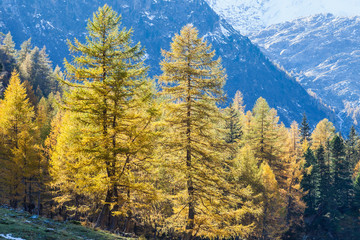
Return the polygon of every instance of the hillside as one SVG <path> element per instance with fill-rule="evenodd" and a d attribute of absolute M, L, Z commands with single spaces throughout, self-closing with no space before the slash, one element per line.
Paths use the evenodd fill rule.
<path fill-rule="evenodd" d="M 34 44 L 40 46 L 46 45 L 49 54 L 54 63 L 61 65 L 63 58 L 68 56 L 66 39 L 72 40 L 76 37 L 83 40 L 87 20 L 97 8 L 106 2 L 122 15 L 123 25 L 134 30 L 134 42 L 139 42 L 146 48 L 147 63 L 150 67 L 150 76 L 160 75 L 159 63 L 162 58 L 160 49 L 169 49 L 169 44 L 173 36 L 186 24 L 192 23 L 212 46 L 216 50 L 217 56 L 222 58 L 223 64 L 227 71 L 228 78 L 225 88 L 229 103 L 237 90 L 242 91 L 247 110 L 251 109 L 258 98 L 263 97 L 269 102 L 270 106 L 276 108 L 282 120 L 288 127 L 293 120 L 300 122 L 302 117 L 302 113 L 306 113 L 313 128 L 318 121 L 326 117 L 334 121 L 336 117 L 328 110 L 323 107 L 302 88 L 296 81 L 274 65 L 248 38 L 241 35 L 230 25 L 216 14 L 204 0 L 189 1 L 178 0 L 166 1 L 142 0 L 134 1 L 130 0 L 112 1 L 50 1 L 40 0 L 33 3 L 25 0 L 21 0 L 14 4 L 9 1 L 1 2 L 0 7 L 0 32 L 6 32 L 11 31 L 18 46 L 23 41 L 31 37 Z"/>
<path fill-rule="evenodd" d="M 337 17 L 330 14 L 324 15 L 320 14 L 315 16 L 299 19 L 289 22 L 273 25 L 258 33 L 251 36 L 252 41 L 259 45 L 267 56 L 282 66 L 294 76 L 298 78 L 301 84 L 310 92 L 312 92 L 326 104 L 332 108 L 345 120 L 344 125 L 348 126 L 352 124 L 353 119 L 356 125 L 360 119 L 360 86 L 359 82 L 360 74 L 359 70 L 360 58 L 359 44 L 360 38 L 360 17 L 354 17 L 350 18 L 342 17 Z"/>
<path fill-rule="evenodd" d="M 68 240 L 93 239 L 100 240 L 131 239 L 129 238 L 124 238 L 104 231 L 91 229 L 83 226 L 76 222 L 62 222 L 40 217 L 36 215 L 31 215 L 25 212 L 20 212 L 4 208 L 0 208 L 0 239 L 27 240 Z"/>
<path fill-rule="evenodd" d="M 331 13 L 337 16 L 354 16 L 359 14 L 360 6 L 356 0 L 342 0 L 340 5 L 337 0 L 315 0 L 317 1 L 305 0 L 300 1 L 294 0 L 285 1 L 281 0 L 244 0 L 240 1 L 236 0 L 206 0 L 215 11 L 224 18 L 243 34 L 248 35 L 256 33 L 271 25 L 293 20 L 301 17 L 305 17 L 323 13 Z"/>

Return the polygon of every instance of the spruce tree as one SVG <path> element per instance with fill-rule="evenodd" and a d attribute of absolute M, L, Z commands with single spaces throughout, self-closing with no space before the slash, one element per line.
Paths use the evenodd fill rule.
<path fill-rule="evenodd" d="M 148 201 L 154 197 L 154 192 L 149 177 L 151 165 L 150 159 L 153 146 L 151 124 L 156 112 L 154 108 L 153 99 L 154 92 L 153 83 L 148 80 L 146 75 L 147 69 L 144 65 L 143 51 L 139 44 L 133 45 L 131 41 L 132 30 L 119 30 L 120 24 L 120 16 L 108 6 L 104 5 L 93 15 L 93 19 L 88 21 L 88 32 L 85 44 L 75 39 L 74 43 L 68 42 L 70 50 L 74 55 L 72 62 L 65 61 L 66 70 L 64 83 L 69 87 L 69 92 L 65 96 L 65 107 L 74 114 L 78 125 L 83 130 L 75 149 L 92 170 L 91 175 L 87 172 L 87 166 L 83 166 L 78 172 L 79 176 L 72 177 L 97 178 L 104 175 L 106 181 L 98 182 L 106 190 L 103 199 L 104 203 L 97 219 L 96 227 L 116 228 L 123 224 L 126 231 L 131 231 L 137 210 L 151 206 Z M 88 191 L 93 192 L 98 189 L 89 187 Z"/>
<path fill-rule="evenodd" d="M 324 216 L 329 213 L 331 205 L 332 200 L 331 197 L 332 192 L 331 191 L 332 181 L 331 183 L 330 167 L 327 163 L 325 157 L 325 150 L 324 148 L 321 144 L 320 146 L 316 151 L 317 169 L 318 173 L 317 178 L 317 194 L 316 205 L 317 209 L 321 216 Z"/>
<path fill-rule="evenodd" d="M 310 148 L 311 147 L 307 147 L 305 152 L 304 154 L 305 162 L 303 170 L 304 173 L 303 178 L 301 182 L 301 186 L 305 194 L 303 197 L 303 199 L 306 205 L 305 213 L 305 217 L 313 214 L 315 213 L 316 204 L 315 206 L 316 196 L 316 190 L 317 186 L 316 182 L 318 178 L 317 179 L 318 170 L 314 153 L 313 152 Z"/>
<path fill-rule="evenodd" d="M 339 211 L 343 212 L 349 208 L 350 198 L 352 186 L 351 175 L 351 171 L 350 164 L 347 160 L 345 156 L 345 146 L 342 138 L 337 135 L 332 139 L 330 145 L 331 157 L 332 161 L 333 175 L 334 179 L 333 186 L 333 191 L 334 201 Z"/>
<path fill-rule="evenodd" d="M 352 126 L 350 130 L 350 132 L 348 138 L 345 143 L 346 147 L 346 161 L 349 162 L 351 169 L 354 169 L 356 165 L 359 160 L 360 154 L 360 144 L 359 137 L 356 131 L 354 126 Z"/>
<path fill-rule="evenodd" d="M 174 173 L 174 180 L 173 185 L 176 190 L 172 193 L 174 201 L 174 214 L 169 218 L 174 229 L 186 230 L 186 239 L 192 239 L 195 235 L 211 237 L 223 237 L 231 235 L 240 235 L 246 232 L 246 226 L 242 226 L 238 221 L 242 215 L 236 200 L 232 199 L 233 194 L 226 179 L 229 166 L 224 155 L 225 145 L 217 126 L 223 119 L 216 105 L 224 99 L 222 88 L 225 82 L 226 76 L 219 59 L 213 60 L 215 53 L 203 39 L 198 37 L 198 31 L 191 25 L 187 25 L 181 30 L 180 35 L 175 35 L 171 44 L 171 50 L 161 52 L 165 58 L 161 63 L 162 74 L 159 78 L 162 88 L 161 95 L 169 97 L 164 107 L 166 116 L 165 123 L 169 136 L 165 141 L 167 152 L 164 157 L 168 161 L 169 171 Z"/>
<path fill-rule="evenodd" d="M 240 140 L 243 134 L 242 127 L 242 121 L 243 115 L 244 113 L 239 111 L 239 107 L 241 109 L 240 105 L 239 105 L 234 102 L 233 102 L 231 106 L 225 110 L 226 119 L 225 120 L 225 127 L 226 133 L 225 140 L 226 142 L 231 144 L 235 143 Z"/>
<path fill-rule="evenodd" d="M 309 142 L 311 141 L 311 130 L 309 125 L 307 121 L 307 118 L 305 113 L 303 113 L 303 118 L 300 127 L 300 136 L 301 136 L 300 140 L 302 144 L 304 141 L 305 140 Z"/>

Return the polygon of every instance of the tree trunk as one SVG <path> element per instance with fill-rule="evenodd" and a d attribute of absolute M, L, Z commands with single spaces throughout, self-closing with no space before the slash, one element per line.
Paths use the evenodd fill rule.
<path fill-rule="evenodd" d="M 115 186 L 111 187 L 107 191 L 105 202 L 99 215 L 95 226 L 104 229 L 114 230 L 118 225 L 118 220 L 117 222 L 118 217 L 112 215 L 112 212 L 118 210 L 118 206 L 117 204 L 112 208 L 114 209 L 110 209 L 110 203 L 114 203 L 117 199 L 117 190 Z"/>
<path fill-rule="evenodd" d="M 186 227 L 186 235 L 185 239 L 188 240 L 192 239 L 193 231 L 195 223 L 194 221 L 195 217 L 195 206 L 193 181 L 191 172 L 192 168 L 191 149 L 191 96 L 190 92 L 191 88 L 191 78 L 192 77 L 188 76 L 187 103 L 187 132 L 186 130 L 187 138 L 186 162 L 187 172 L 187 181 L 188 203 L 188 217 Z M 190 68 L 190 63 L 188 63 L 188 64 Z"/>

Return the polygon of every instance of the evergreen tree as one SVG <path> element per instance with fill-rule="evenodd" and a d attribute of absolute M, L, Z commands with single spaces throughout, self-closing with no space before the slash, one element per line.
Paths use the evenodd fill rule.
<path fill-rule="evenodd" d="M 1 39 L 0 44 L 0 79 L 2 83 L 2 88 L 6 88 L 9 82 L 9 80 L 11 76 L 12 71 L 15 69 L 16 65 L 16 61 L 15 59 L 16 55 L 15 44 L 13 41 L 11 33 L 9 32 Z M 4 94 L 0 91 L 0 95 Z"/>
<path fill-rule="evenodd" d="M 212 238 L 216 236 L 221 237 L 244 234 L 249 231 L 247 226 L 243 226 L 240 221 L 242 209 L 237 202 L 226 178 L 231 167 L 224 155 L 225 149 L 225 142 L 221 140 L 221 135 L 216 125 L 223 120 L 220 111 L 216 105 L 224 98 L 222 89 L 226 76 L 219 59 L 213 60 L 215 54 L 203 39 L 198 37 L 198 31 L 191 25 L 187 25 L 173 39 L 170 51 L 163 51 L 164 59 L 161 63 L 163 74 L 158 78 L 162 86 L 161 94 L 168 97 L 165 107 L 166 118 L 165 123 L 169 136 L 165 142 L 168 150 L 164 157 L 167 161 L 175 177 L 172 183 L 175 190 L 173 194 L 174 213 L 169 219 L 173 228 L 181 231 L 186 230 L 186 239 L 193 239 L 194 235 L 204 236 Z"/>
<path fill-rule="evenodd" d="M 1 50 L 5 53 L 3 54 L 5 54 L 14 58 L 16 55 L 15 44 L 13 40 L 12 36 L 10 32 L 8 32 L 5 36 L 2 42 Z"/>
<path fill-rule="evenodd" d="M 321 216 L 324 216 L 329 213 L 332 199 L 331 198 L 331 187 L 332 185 L 330 171 L 330 167 L 327 163 L 325 157 L 325 152 L 324 148 L 321 144 L 320 146 L 316 151 L 317 169 L 318 173 L 317 178 L 317 196 L 316 203 L 317 209 Z"/>
<path fill-rule="evenodd" d="M 345 146 L 342 138 L 337 135 L 332 139 L 330 144 L 331 148 L 330 147 L 331 152 L 333 172 L 334 181 L 333 186 L 333 191 L 334 201 L 339 211 L 343 212 L 349 208 L 350 197 L 351 193 L 352 186 L 350 165 L 348 161 L 346 161 L 345 152 Z"/>
<path fill-rule="evenodd" d="M 21 62 L 19 67 L 22 78 L 30 83 L 32 87 L 35 92 L 36 97 L 40 100 L 43 96 L 47 97 L 51 90 L 53 85 L 54 85 L 55 77 L 52 70 L 51 61 L 46 53 L 46 49 L 44 48 L 40 50 L 37 46 L 30 51 L 26 48 L 27 53 L 23 61 Z M 25 52 L 25 48 L 21 53 L 23 59 Z M 22 46 L 27 48 L 29 46 Z"/>
<path fill-rule="evenodd" d="M 360 146 L 359 137 L 356 131 L 354 126 L 352 126 L 347 140 L 346 141 L 346 161 L 350 164 L 350 168 L 353 169 L 354 169 L 356 165 L 360 158 Z"/>
<path fill-rule="evenodd" d="M 305 113 L 303 113 L 303 117 L 300 128 L 300 134 L 301 138 L 300 139 L 302 144 L 304 141 L 305 140 L 309 142 L 311 141 L 311 130 L 309 125 L 307 121 L 307 118 Z"/>
<path fill-rule="evenodd" d="M 131 46 L 131 40 L 132 30 L 119 30 L 120 18 L 109 6 L 105 5 L 94 14 L 93 19 L 88 22 L 88 35 L 85 43 L 80 43 L 76 38 L 74 44 L 69 42 L 70 50 L 75 54 L 72 63 L 65 60 L 66 74 L 65 84 L 69 86 L 69 91 L 66 95 L 65 106 L 75 117 L 77 126 L 83 129 L 74 150 L 81 158 L 81 162 L 86 162 L 78 171 L 78 176 L 70 176 L 78 179 L 103 178 L 98 183 L 105 192 L 100 192 L 104 203 L 97 219 L 96 227 L 111 228 L 124 227 L 126 231 L 131 231 L 139 210 L 150 206 L 149 201 L 154 198 L 154 191 L 149 177 L 152 166 L 150 160 L 153 144 L 151 124 L 156 112 L 154 108 L 152 99 L 154 94 L 153 83 L 146 78 L 147 69 L 143 63 L 143 52 L 139 44 Z M 90 193 L 95 193 L 100 188 L 84 185 L 83 187 Z M 79 167 L 76 158 L 69 162 Z M 76 191 L 77 185 L 84 183 L 75 181 L 73 186 Z M 61 149 L 62 144 L 58 142 L 59 152 L 64 153 Z M 59 157 L 52 160 L 59 161 Z"/>
<path fill-rule="evenodd" d="M 316 190 L 317 186 L 316 182 L 318 178 L 317 177 L 318 172 L 316 161 L 314 154 L 310 147 L 307 146 L 304 155 L 305 160 L 304 169 L 304 175 L 302 180 L 301 183 L 302 188 L 305 193 L 303 199 L 306 205 L 305 214 L 305 216 L 309 216 L 315 213 L 315 209 L 316 207 L 315 203 L 316 199 Z"/>
<path fill-rule="evenodd" d="M 225 128 L 227 132 L 226 133 L 225 140 L 226 142 L 231 144 L 237 142 L 241 138 L 243 134 L 242 127 L 242 119 L 244 114 L 243 109 L 241 96 L 239 91 L 238 90 L 238 94 L 233 100 L 233 102 L 231 106 L 225 110 L 226 119 L 225 120 Z"/>

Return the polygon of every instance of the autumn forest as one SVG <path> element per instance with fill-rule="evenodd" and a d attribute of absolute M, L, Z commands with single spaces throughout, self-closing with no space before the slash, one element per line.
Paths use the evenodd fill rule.
<path fill-rule="evenodd" d="M 353 127 L 348 136 L 342 136 L 328 119 L 321 120 L 312 130 L 304 113 L 302 122 L 286 126 L 280 122 L 275 109 L 270 107 L 264 98 L 259 98 L 251 111 L 246 111 L 240 88 L 227 108 L 223 88 L 226 81 L 226 71 L 210 45 L 199 35 L 196 28 L 189 24 L 185 26 L 174 36 L 169 50 L 162 50 L 161 75 L 150 78 L 147 73 L 145 49 L 139 44 L 132 41 L 132 30 L 121 27 L 121 16 L 105 4 L 88 21 L 85 43 L 73 38 L 68 40 L 71 56 L 64 60 L 63 70 L 59 67 L 53 68 L 45 49 L 33 47 L 30 38 L 17 50 L 10 33 L 0 36 L 0 81 L 0 204 L 61 221 L 75 220 L 91 227 L 153 239 L 300 239 L 306 234 L 311 239 L 360 239 L 359 223 L 360 211 L 360 138 Z"/>

